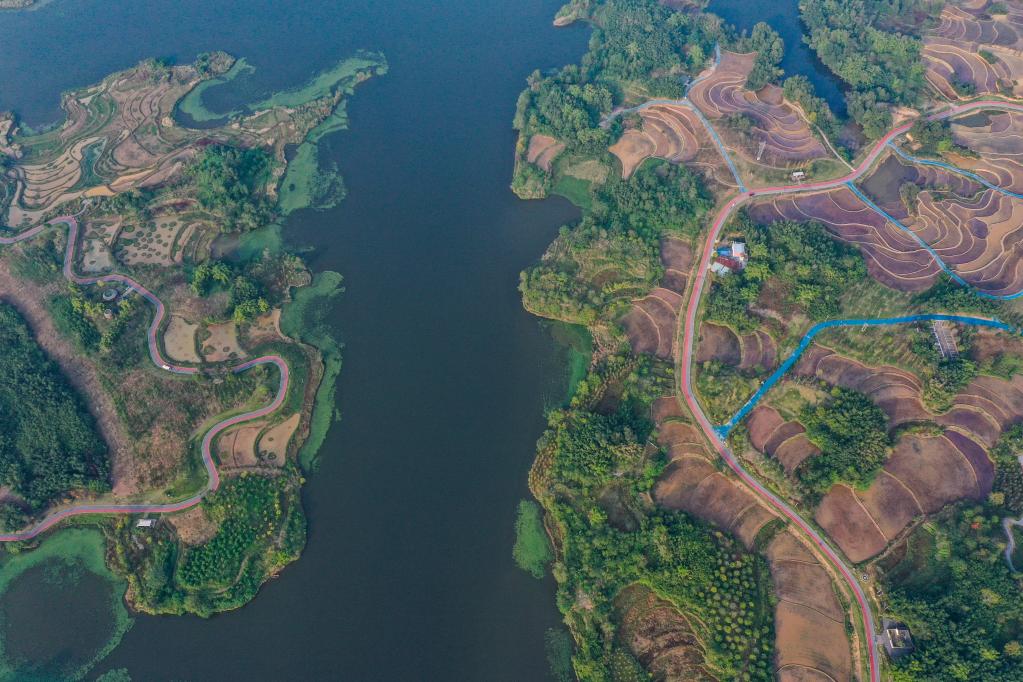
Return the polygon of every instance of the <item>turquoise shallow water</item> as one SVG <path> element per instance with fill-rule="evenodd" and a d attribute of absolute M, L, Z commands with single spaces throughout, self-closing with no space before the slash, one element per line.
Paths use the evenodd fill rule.
<path fill-rule="evenodd" d="M 119 647 L 95 671 L 126 667 L 135 680 L 543 680 L 548 674 L 543 648 L 544 629 L 559 624 L 551 580 L 537 581 L 515 567 L 511 557 L 515 511 L 543 424 L 543 405 L 563 395 L 564 357 L 537 321 L 522 311 L 516 288 L 519 271 L 538 258 L 561 224 L 577 219 L 577 211 L 563 199 L 522 203 L 508 191 L 515 138 L 510 124 L 516 98 L 529 72 L 579 60 L 589 35 L 585 29 L 551 27 L 558 0 L 499 3 L 464 0 L 307 0 L 299 5 L 261 0 L 182 0 L 171 4 L 128 0 L 57 0 L 35 12 L 0 13 L 0 110 L 15 109 L 32 125 L 44 125 L 59 116 L 59 95 L 152 55 L 190 61 L 197 52 L 220 48 L 246 59 L 257 70 L 207 94 L 206 103 L 220 112 L 296 84 L 361 48 L 385 52 L 391 72 L 360 87 L 349 105 L 350 130 L 329 136 L 320 145 L 324 161 L 337 163 L 348 187 L 348 199 L 327 212 L 298 211 L 290 220 L 284 236 L 294 246 L 312 246 L 311 266 L 343 272 L 347 291 L 326 314 L 347 345 L 337 403 L 344 418 L 328 434 L 320 471 L 310 479 L 305 497 L 312 523 L 306 556 L 265 587 L 255 603 L 214 619 L 139 617 Z"/>

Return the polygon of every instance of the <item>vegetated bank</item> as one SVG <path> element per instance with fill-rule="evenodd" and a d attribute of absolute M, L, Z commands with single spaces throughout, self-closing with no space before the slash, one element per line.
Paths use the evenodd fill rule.
<path fill-rule="evenodd" d="M 635 353 L 622 325 L 635 299 L 662 285 L 666 301 L 674 301 L 685 288 L 690 266 L 690 244 L 706 223 L 722 188 L 712 175 L 662 161 L 648 160 L 623 179 L 619 160 L 608 151 L 638 120 L 607 116 L 617 106 L 642 103 L 647 98 L 680 98 L 688 81 L 703 71 L 718 44 L 739 49 L 756 40 L 766 56 L 756 64 L 756 76 L 766 83 L 777 79 L 771 31 L 759 26 L 755 38 L 732 35 L 716 18 L 696 11 L 677 11 L 647 0 L 575 1 L 558 13 L 560 25 L 582 18 L 593 24 L 594 36 L 581 63 L 544 74 L 535 71 L 519 99 L 514 122 L 519 135 L 512 188 L 524 199 L 560 192 L 585 210 L 581 222 L 564 228 L 538 264 L 521 273 L 520 289 L 525 307 L 538 316 L 586 327 L 592 339 L 592 357 L 568 404 L 549 410 L 549 423 L 529 477 L 530 487 L 545 512 L 544 523 L 554 551 L 553 572 L 558 584 L 557 601 L 571 635 L 574 651 L 559 631 L 548 633 L 548 654 L 557 679 L 626 680 L 666 676 L 673 679 L 771 679 L 774 645 L 770 574 L 760 551 L 779 527 L 768 528 L 753 549 L 693 516 L 658 506 L 653 490 L 668 462 L 657 430 L 686 417 L 671 415 L 675 379 L 670 347 L 674 329 L 666 327 L 668 354 Z M 535 524 L 520 510 L 516 559 L 532 572 L 545 552 L 535 550 Z M 653 631 L 672 645 L 646 637 Z"/>
<path fill-rule="evenodd" d="M 315 311 L 341 290 L 337 273 L 310 274 L 302 259 L 281 249 L 277 234 L 290 211 L 331 206 L 344 195 L 337 169 L 319 169 L 315 145 L 324 135 L 345 127 L 344 104 L 356 85 L 388 68 L 382 55 L 362 52 L 311 79 L 308 84 L 224 114 L 199 131 L 173 121 L 176 104 L 185 97 L 193 114 L 203 112 L 202 93 L 227 84 L 240 66 L 224 53 L 201 54 L 193 65 L 175 66 L 153 59 L 64 98 L 69 121 L 63 128 L 37 135 L 19 134 L 13 116 L 0 131 L 0 160 L 14 171 L 4 176 L 0 205 L 7 235 L 57 215 L 78 211 L 83 198 L 91 200 L 71 267 L 81 274 L 122 273 L 144 284 L 168 309 L 156 341 L 170 362 L 200 370 L 189 379 L 153 367 L 145 339 L 153 308 L 132 289 L 116 285 L 75 286 L 61 273 L 67 235 L 55 229 L 0 252 L 0 267 L 33 285 L 6 293 L 35 312 L 103 390 L 89 400 L 98 404 L 118 443 L 111 445 L 109 466 L 79 438 L 83 473 L 60 472 L 80 499 L 161 504 L 187 498 L 204 488 L 208 477 L 196 453 L 203 434 L 226 417 L 265 406 L 274 398 L 281 377 L 261 366 L 236 374 L 230 369 L 248 358 L 278 355 L 289 365 L 290 385 L 281 407 L 272 415 L 240 424 L 218 436 L 212 449 L 222 482 L 199 506 L 140 525 L 133 516 L 115 516 L 98 524 L 108 539 L 110 566 L 127 581 L 127 602 L 143 612 L 208 614 L 238 607 L 252 599 L 262 584 L 301 554 L 307 528 L 299 491 L 334 414 L 334 384 L 340 368 L 340 346 Z M 36 479 L 11 473 L 3 480 L 19 485 L 21 516 L 8 516 L 7 530 L 19 530 L 57 494 L 30 482 L 58 479 L 19 435 L 12 451 L 23 461 L 41 462 Z M 65 163 L 77 148 L 91 150 L 78 165 Z M 35 540 L 6 548 L 24 552 L 39 543 Z M 45 188 L 37 184 L 37 168 L 48 169 Z M 284 151 L 297 147 L 298 168 Z M 79 404 L 65 419 L 85 413 Z M 129 114 L 140 107 L 142 121 Z"/>

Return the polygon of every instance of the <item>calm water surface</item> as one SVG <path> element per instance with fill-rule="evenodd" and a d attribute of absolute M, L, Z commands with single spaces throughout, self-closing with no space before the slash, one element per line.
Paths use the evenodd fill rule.
<path fill-rule="evenodd" d="M 785 76 L 804 75 L 815 85 L 817 95 L 825 99 L 836 114 L 845 115 L 846 107 L 841 82 L 820 61 L 813 50 L 802 41 L 804 29 L 799 15 L 798 0 L 711 0 L 707 10 L 718 15 L 741 30 L 750 31 L 757 22 L 766 22 L 781 36 L 785 44 L 785 53 L 780 66 L 785 72 Z"/>
<path fill-rule="evenodd" d="M 181 0 L 171 3 L 124 0 L 57 0 L 37 12 L 0 14 L 0 109 L 16 109 L 32 125 L 59 117 L 59 94 L 154 55 L 189 61 L 197 52 L 219 48 L 247 58 L 258 70 L 246 86 L 271 90 L 290 86 L 360 48 L 384 51 L 391 73 L 360 87 L 350 104 L 351 128 L 321 145 L 345 175 L 350 197 L 332 212 L 294 215 L 286 235 L 294 245 L 313 245 L 312 267 L 338 270 L 346 276 L 347 293 L 329 315 L 347 345 L 338 397 L 344 420 L 332 430 L 305 495 L 311 521 L 309 545 L 302 559 L 269 584 L 248 608 L 211 619 L 142 617 L 97 672 L 126 666 L 135 680 L 539 680 L 547 676 L 542 633 L 561 620 L 553 604 L 553 583 L 536 581 L 514 567 L 510 557 L 516 500 L 526 495 L 525 478 L 543 422 L 543 401 L 557 395 L 563 375 L 563 360 L 537 322 L 522 311 L 516 289 L 518 272 L 539 256 L 560 225 L 578 216 L 566 201 L 519 202 L 508 190 L 514 141 L 510 123 L 516 97 L 529 71 L 576 61 L 585 49 L 587 31 L 550 27 L 561 0 L 438 0 L 304 0 L 300 4 L 259 0 Z"/>

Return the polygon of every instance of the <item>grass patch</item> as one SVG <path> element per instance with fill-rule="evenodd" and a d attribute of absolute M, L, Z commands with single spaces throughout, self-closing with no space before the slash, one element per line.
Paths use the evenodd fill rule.
<path fill-rule="evenodd" d="M 544 575 L 546 567 L 554 558 L 542 521 L 540 506 L 534 502 L 522 499 L 519 504 L 515 527 L 516 533 L 516 539 L 513 551 L 514 560 L 519 567 L 528 572 L 536 578 L 541 579 Z"/>

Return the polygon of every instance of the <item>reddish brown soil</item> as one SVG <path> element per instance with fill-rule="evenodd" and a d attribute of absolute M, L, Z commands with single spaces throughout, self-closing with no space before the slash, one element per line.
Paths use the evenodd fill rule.
<path fill-rule="evenodd" d="M 770 564 L 777 600 L 775 623 L 778 680 L 808 680 L 812 679 L 847 680 L 851 678 L 852 663 L 848 639 L 844 627 L 845 615 L 835 595 L 833 584 L 827 571 L 820 565 L 815 556 L 788 532 L 778 533 L 767 548 L 767 557 Z"/>
<path fill-rule="evenodd" d="M 780 90 L 774 86 L 769 86 L 758 92 L 747 91 L 744 86 L 755 61 L 756 53 L 744 54 L 723 52 L 721 61 L 712 75 L 696 84 L 690 94 L 690 100 L 709 118 L 715 120 L 739 113 L 755 122 L 749 140 L 744 140 L 737 134 L 724 131 L 732 147 L 736 148 L 750 161 L 755 163 L 760 144 L 765 144 L 761 161 L 773 165 L 799 164 L 810 159 L 828 157 L 828 152 L 796 110 L 783 101 Z"/>
<path fill-rule="evenodd" d="M 688 619 L 669 602 L 659 598 L 649 589 L 640 585 L 632 585 L 622 590 L 614 600 L 614 619 L 619 624 L 617 636 L 647 671 L 660 680 L 692 680 L 696 682 L 713 682 L 717 679 L 709 674 L 705 667 L 705 652 Z"/>

